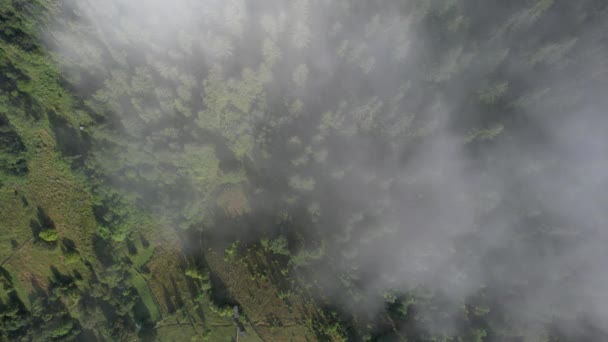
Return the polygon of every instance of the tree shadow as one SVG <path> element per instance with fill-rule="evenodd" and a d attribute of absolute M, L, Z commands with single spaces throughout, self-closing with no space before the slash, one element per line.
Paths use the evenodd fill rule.
<path fill-rule="evenodd" d="M 44 288 L 41 285 L 37 278 L 32 277 L 30 280 L 33 290 L 34 290 L 32 294 L 30 294 L 30 298 L 31 300 L 37 297 L 44 296 L 46 296 L 46 292 Z"/>
<path fill-rule="evenodd" d="M 85 329 L 83 329 L 81 333 L 76 340 L 76 341 L 83 342 L 96 342 L 100 341 L 97 336 L 93 330 Z"/>
<path fill-rule="evenodd" d="M 136 255 L 138 251 L 137 248 L 134 243 L 130 238 L 127 238 L 126 240 L 126 244 L 128 252 L 131 255 Z"/>
<path fill-rule="evenodd" d="M 201 305 L 198 305 L 195 310 L 195 312 L 201 320 L 201 321 L 205 322 L 206 318 L 204 311 Z"/>
<path fill-rule="evenodd" d="M 53 229 L 55 228 L 55 224 L 54 222 L 41 206 L 37 206 L 37 215 L 38 221 L 42 227 L 42 229 Z"/>
<path fill-rule="evenodd" d="M 171 276 L 171 281 L 173 289 L 175 296 L 175 304 L 177 308 L 181 308 L 184 306 L 184 302 L 180 292 L 179 288 L 178 288 L 174 278 L 172 277 Z"/>
<path fill-rule="evenodd" d="M 39 239 L 39 234 L 42 230 L 42 228 L 38 221 L 34 220 L 30 220 L 30 226 L 32 233 L 32 235 L 37 242 L 40 238 Z"/>
<path fill-rule="evenodd" d="M 61 249 L 64 254 L 72 253 L 77 251 L 76 248 L 74 241 L 68 238 L 62 238 L 61 241 Z"/>
<path fill-rule="evenodd" d="M 99 235 L 95 234 L 92 239 L 93 239 L 93 249 L 96 256 L 99 261 L 106 267 L 111 266 L 114 262 L 114 258 L 112 253 L 114 248 L 106 241 L 101 237 Z"/>
<path fill-rule="evenodd" d="M 151 316 L 149 311 L 142 299 L 138 297 L 133 308 L 133 316 L 137 323 L 147 327 L 152 327 L 154 324 L 151 319 Z"/>
<path fill-rule="evenodd" d="M 70 276 L 71 275 L 62 274 L 55 266 L 51 266 L 50 268 L 52 275 L 49 279 L 49 287 L 54 288 L 56 287 L 65 289 L 72 288 L 76 286 L 74 282 L 74 277 Z"/>
<path fill-rule="evenodd" d="M 165 304 L 167 308 L 168 313 L 171 314 L 175 312 L 176 310 L 176 308 L 171 298 L 171 295 L 169 291 L 166 286 L 163 285 L 163 298 L 165 302 Z"/>
<path fill-rule="evenodd" d="M 51 127 L 56 138 L 57 144 L 61 152 L 68 156 L 82 156 L 86 155 L 90 147 L 90 140 L 86 134 L 80 134 L 80 131 L 71 126 L 69 122 L 63 117 L 52 110 L 48 110 L 47 114 Z"/>
<path fill-rule="evenodd" d="M 146 239 L 144 235 L 140 235 L 140 239 L 141 243 L 144 248 L 148 248 L 150 245 L 149 241 Z"/>
<path fill-rule="evenodd" d="M 228 288 L 218 275 L 211 271 L 210 275 L 211 287 L 211 291 L 210 298 L 214 305 L 221 307 L 229 306 L 231 307 L 238 306 L 238 304 L 231 295 Z"/>

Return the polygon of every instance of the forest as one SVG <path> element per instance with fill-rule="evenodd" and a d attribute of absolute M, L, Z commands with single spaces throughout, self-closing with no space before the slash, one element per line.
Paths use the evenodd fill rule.
<path fill-rule="evenodd" d="M 0 341 L 158 341 L 551 342 L 608 341 L 608 11 L 608 1 L 597 0 L 0 0 Z"/>

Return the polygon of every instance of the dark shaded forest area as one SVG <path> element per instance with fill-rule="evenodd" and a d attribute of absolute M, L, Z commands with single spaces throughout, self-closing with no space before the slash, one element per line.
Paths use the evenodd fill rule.
<path fill-rule="evenodd" d="M 608 341 L 608 272 L 608 211 L 608 115 L 608 3 L 601 0 L 294 0 L 173 0 L 0 0 L 0 340 L 5 341 L 478 341 Z"/>

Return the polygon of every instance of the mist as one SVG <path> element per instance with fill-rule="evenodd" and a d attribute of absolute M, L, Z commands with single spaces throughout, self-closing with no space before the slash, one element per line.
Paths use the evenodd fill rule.
<path fill-rule="evenodd" d="M 136 203 L 166 219 L 166 226 L 213 225 L 214 197 L 229 185 L 245 182 L 252 215 L 284 217 L 279 226 L 232 232 L 243 242 L 284 234 L 290 236 L 289 251 L 301 261 L 291 263 L 294 273 L 316 280 L 312 298 L 341 309 L 355 322 L 366 316 L 374 321 L 387 306 L 387 297 L 430 291 L 444 303 L 437 309 L 419 307 L 418 329 L 447 336 L 458 332 L 467 321 L 458 311 L 476 297 L 490 306 L 489 327 L 507 326 L 529 340 L 542 340 L 554 324 L 565 338 L 594 340 L 608 324 L 607 272 L 608 172 L 608 98 L 608 49 L 604 34 L 608 29 L 606 6 L 597 1 L 518 1 L 510 3 L 467 1 L 243 1 L 147 0 L 69 1 L 60 1 L 45 39 L 66 78 L 86 105 L 109 115 L 105 118 L 83 124 L 104 126 L 109 136 L 94 135 L 94 155 L 107 155 L 98 166 L 114 186 L 134 190 Z M 154 172 L 167 172 L 175 177 L 147 183 L 129 176 L 113 159 L 131 161 L 134 154 Z M 222 146 L 211 149 L 219 161 L 217 186 L 195 170 L 211 159 L 196 146 L 210 141 Z M 132 148 L 108 147 L 123 138 Z M 175 169 L 162 167 L 176 157 Z"/>

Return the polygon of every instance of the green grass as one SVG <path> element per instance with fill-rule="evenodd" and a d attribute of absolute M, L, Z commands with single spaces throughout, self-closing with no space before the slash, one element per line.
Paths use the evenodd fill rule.
<path fill-rule="evenodd" d="M 129 257 L 133 264 L 133 268 L 139 268 L 145 265 L 152 257 L 156 250 L 156 246 L 148 242 L 148 246 L 144 246 L 141 238 L 139 238 L 139 234 L 132 234 L 136 237 L 131 240 L 132 243 L 135 248 L 136 252 L 135 254 L 131 254 L 127 251 L 125 251 L 125 255 Z"/>
<path fill-rule="evenodd" d="M 165 341 L 169 342 L 178 341 L 193 341 L 226 342 L 233 342 L 236 334 L 236 329 L 235 325 L 210 327 L 210 330 L 205 330 L 202 326 L 197 329 L 187 324 L 177 324 L 173 325 L 169 325 L 161 327 L 156 330 L 157 335 L 156 338 L 157 341 Z M 257 341 L 255 340 L 251 340 L 239 339 L 239 341 Z"/>
<path fill-rule="evenodd" d="M 160 317 L 160 313 L 158 307 L 151 291 L 149 287 L 144 278 L 140 275 L 134 272 L 131 272 L 132 282 L 149 313 L 152 321 L 157 321 Z"/>
<path fill-rule="evenodd" d="M 256 327 L 255 331 L 265 340 L 276 341 L 303 341 L 307 338 L 314 341 L 316 337 L 308 325 L 299 322 L 305 322 L 310 317 L 310 313 L 317 311 L 314 306 L 296 293 L 291 295 L 288 302 L 280 298 L 281 294 L 275 284 L 266 277 L 257 276 L 253 277 L 248 270 L 264 263 L 254 251 L 247 252 L 245 256 L 227 259 L 223 257 L 223 253 L 215 251 L 209 251 L 206 255 L 211 270 L 224 282 L 233 298 L 242 305 L 242 314 L 248 318 L 242 322 L 253 323 Z M 253 332 L 253 327 L 249 326 L 248 331 Z"/>
<path fill-rule="evenodd" d="M 198 341 L 191 338 L 196 336 L 196 332 L 192 326 L 186 325 L 169 325 L 156 329 L 156 340 L 159 341 L 193 341 L 191 340 Z M 201 342 L 201 339 L 197 340 Z"/>
<path fill-rule="evenodd" d="M 30 205 L 24 206 L 21 197 L 23 194 L 15 194 L 13 188 L 6 185 L 0 189 L 0 203 L 3 203 L 0 207 L 0 230 L 3 234 L 0 234 L 0 260 L 3 261 L 11 255 L 22 245 L 32 238 L 32 233 L 29 225 L 31 220 L 35 218 L 35 206 Z M 18 247 L 13 247 L 13 242 Z"/>
<path fill-rule="evenodd" d="M 17 81 L 17 89 L 31 97 L 36 105 L 32 108 L 40 120 L 33 120 L 22 108 L 11 103 L 9 96 L 16 95 L 0 92 L 0 111 L 6 113 L 11 125 L 26 146 L 25 156 L 29 171 L 24 177 L 3 176 L 0 193 L 0 260 L 13 276 L 16 290 L 24 303 L 29 307 L 29 297 L 35 286 L 46 288 L 52 275 L 51 266 L 64 274 L 71 274 L 75 269 L 86 278 L 90 273 L 84 264 L 78 261 L 67 265 L 60 247 L 64 238 L 73 241 L 79 254 L 94 265 L 98 264 L 92 248 L 92 235 L 96 228 L 89 186 L 83 176 L 73 173 L 69 164 L 59 151 L 51 125 L 46 115 L 49 110 L 55 112 L 74 126 L 88 120 L 84 114 L 73 109 L 74 100 L 62 87 L 53 61 L 45 54 L 27 52 L 14 45 L 0 41 L 0 61 L 10 63 L 27 76 L 27 80 Z M 42 209 L 53 222 L 59 239 L 54 243 L 35 242 L 38 238 L 33 236 L 30 222 L 37 221 L 38 207 Z M 25 19 L 23 13 L 17 12 L 25 30 L 33 31 L 33 23 Z M 11 2 L 1 1 L 3 10 L 11 10 Z"/>

